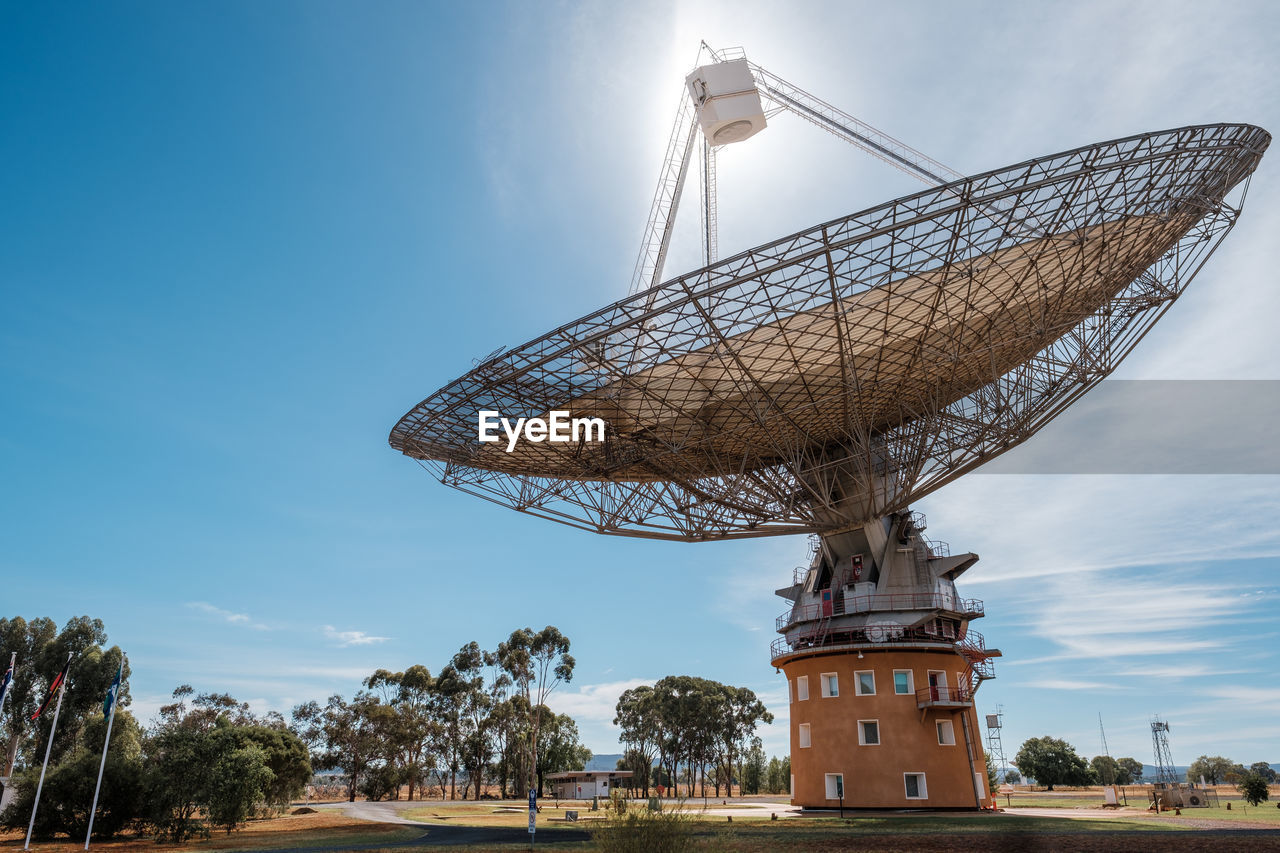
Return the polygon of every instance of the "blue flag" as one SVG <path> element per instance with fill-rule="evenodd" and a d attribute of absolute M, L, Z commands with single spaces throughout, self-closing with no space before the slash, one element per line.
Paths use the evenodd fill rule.
<path fill-rule="evenodd" d="M 105 697 L 103 705 L 103 710 L 104 716 L 110 716 L 113 707 L 118 698 L 121 684 L 123 667 L 123 657 L 122 659 L 119 670 Z"/>
<path fill-rule="evenodd" d="M 14 672 L 14 665 L 12 661 L 10 666 L 6 672 L 0 685 L 0 709 L 2 709 L 6 698 L 12 684 Z"/>

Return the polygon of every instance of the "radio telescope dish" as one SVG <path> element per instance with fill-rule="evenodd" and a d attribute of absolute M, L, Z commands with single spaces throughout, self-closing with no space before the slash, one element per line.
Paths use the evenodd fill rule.
<path fill-rule="evenodd" d="M 1259 127 L 1216 124 L 1137 135 L 1036 159 L 955 181 L 807 229 L 664 282 L 495 357 L 430 396 L 402 418 L 390 435 L 391 446 L 427 465 L 444 483 L 532 514 L 603 533 L 689 540 L 837 531 L 896 511 L 1026 439 L 1111 371 L 1176 299 L 1237 218 L 1227 194 L 1250 177 L 1271 137 Z M 555 408 L 606 421 L 606 441 L 593 444 L 520 443 L 514 450 L 477 442 L 477 411 L 496 410 L 510 417 L 544 417 Z"/>

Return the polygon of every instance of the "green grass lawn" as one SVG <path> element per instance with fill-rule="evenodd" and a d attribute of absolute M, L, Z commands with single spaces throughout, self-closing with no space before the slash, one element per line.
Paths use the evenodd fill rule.
<path fill-rule="evenodd" d="M 1251 806 L 1238 799 L 1231 800 L 1231 810 L 1226 809 L 1226 799 L 1223 797 L 1222 804 L 1216 807 L 1183 809 L 1180 817 L 1170 812 L 1162 813 L 1160 820 L 1168 819 L 1175 821 L 1206 819 L 1227 821 L 1260 823 L 1280 829 L 1280 810 L 1274 802 L 1267 801 L 1256 807 Z"/>
<path fill-rule="evenodd" d="M 1140 831 L 1165 831 L 1185 829 L 1157 818 L 1076 819 L 1049 817 L 1023 817 L 1005 814 L 956 817 L 941 815 L 854 817 L 827 817 L 796 820 L 769 826 L 770 830 L 801 833 L 792 837 L 801 838 L 805 832 L 814 833 L 815 837 L 829 836 L 833 833 L 888 834 L 910 835 L 1073 832 Z"/>
<path fill-rule="evenodd" d="M 1102 808 L 1105 802 L 1104 795 L 1100 792 L 1038 792 L 1034 793 L 1019 792 L 1008 795 L 1000 793 L 997 798 L 1000 808 L 1034 807 L 1039 808 Z M 1136 790 L 1128 796 L 1129 807 L 1145 808 L 1149 802 L 1144 791 Z"/>
<path fill-rule="evenodd" d="M 1249 806 L 1237 793 L 1223 789 L 1218 792 L 1220 805 L 1215 807 L 1183 809 L 1180 817 L 1169 811 L 1161 814 L 1159 819 L 1184 820 L 1202 819 L 1255 822 L 1280 827 L 1280 811 L 1274 801 L 1265 801 L 1258 807 Z M 999 794 L 999 806 L 1013 810 L 1026 807 L 1061 809 L 1088 808 L 1101 808 L 1103 803 L 1102 792 L 1074 791 L 1058 792 L 1017 792 L 1010 795 Z M 1149 803 L 1144 789 L 1137 788 L 1129 790 L 1128 803 L 1129 808 L 1145 809 Z M 1231 806 L 1230 811 L 1226 807 L 1228 802 Z"/>

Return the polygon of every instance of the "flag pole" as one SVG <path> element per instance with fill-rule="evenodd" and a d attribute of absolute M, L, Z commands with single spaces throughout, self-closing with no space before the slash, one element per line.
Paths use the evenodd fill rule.
<path fill-rule="evenodd" d="M 47 767 L 63 697 L 65 693 L 67 677 L 64 676 L 59 687 L 58 698 L 52 723 L 36 794 L 35 800 L 23 849 L 28 851 Z M 69 674 L 69 666 L 73 655 L 69 653 L 66 667 L 63 671 Z"/>
<path fill-rule="evenodd" d="M 90 813 L 84 849 L 89 850 L 93 824 L 103 776 L 114 718 L 119 701 L 125 657 L 122 653 L 122 658 L 116 679 L 110 690 L 111 694 L 111 706 L 101 762 Z"/>

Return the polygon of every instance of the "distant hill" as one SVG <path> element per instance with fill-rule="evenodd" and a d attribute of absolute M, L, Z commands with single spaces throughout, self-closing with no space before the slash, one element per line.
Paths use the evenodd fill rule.
<path fill-rule="evenodd" d="M 622 754 L 601 754 L 594 756 L 585 766 L 584 770 L 616 770 L 618 761 L 623 757 Z"/>

